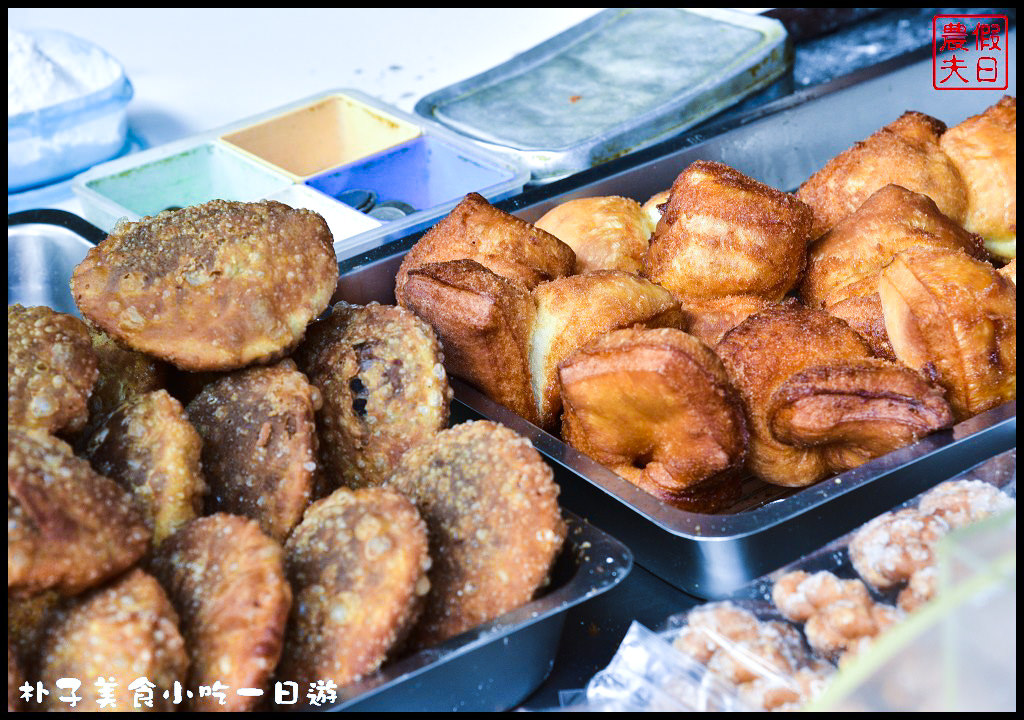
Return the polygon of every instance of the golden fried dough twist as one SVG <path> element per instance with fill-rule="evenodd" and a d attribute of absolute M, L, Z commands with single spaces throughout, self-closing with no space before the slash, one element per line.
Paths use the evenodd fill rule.
<path fill-rule="evenodd" d="M 551 470 L 528 440 L 505 427 L 489 421 L 470 421 L 450 428 L 407 452 L 388 484 L 413 500 L 428 525 L 433 564 L 429 575 L 431 586 L 424 614 L 414 631 L 413 645 L 423 647 L 434 645 L 527 603 L 545 582 L 567 532 L 557 502 L 558 489 Z"/>
<path fill-rule="evenodd" d="M 312 211 L 292 208 L 275 201 L 245 203 L 217 200 L 118 225 L 106 239 L 91 250 L 72 275 L 71 286 L 75 301 L 84 316 L 128 347 L 160 358 L 188 371 L 235 369 L 279 357 L 297 344 L 309 323 L 325 309 L 337 286 L 338 271 L 331 233 L 324 219 Z"/>
<path fill-rule="evenodd" d="M 970 231 L 981 235 L 991 253 L 1005 259 L 1015 258 L 1016 220 L 1016 98 L 1007 95 L 980 114 L 971 117 L 945 132 L 940 139 L 940 146 L 958 170 L 966 185 L 967 205 L 964 226 Z"/>
<path fill-rule="evenodd" d="M 295 595 L 278 675 L 283 680 L 295 681 L 304 689 L 311 681 L 331 679 L 341 687 L 375 671 L 394 649 L 400 647 L 420 612 L 430 585 L 426 575 L 430 565 L 426 526 L 413 504 L 403 495 L 392 488 L 376 486 L 356 489 L 340 488 L 312 505 L 286 542 L 286 569 Z"/>
<path fill-rule="evenodd" d="M 794 196 L 756 181 L 720 162 L 697 161 L 688 166 L 675 180 L 666 206 L 650 241 L 650 248 L 644 260 L 644 275 L 672 292 L 687 306 L 734 295 L 755 295 L 768 300 L 780 301 L 798 281 L 805 265 L 807 245 L 811 239 L 812 211 Z"/>
<path fill-rule="evenodd" d="M 188 666 L 185 644 L 178 627 L 178 618 L 165 593 L 155 578 L 136 568 L 113 583 L 76 599 L 56 613 L 44 639 L 40 655 L 39 679 L 52 691 L 44 697 L 42 708 L 48 711 L 73 709 L 58 699 L 64 693 L 54 686 L 59 678 L 75 678 L 83 683 L 77 694 L 83 699 L 72 708 L 82 713 L 102 710 L 118 712 L 141 711 L 159 712 L 177 710 L 172 697 L 164 698 L 164 692 L 171 691 L 175 682 L 185 683 Z M 110 683 L 112 704 L 104 706 L 97 682 Z M 133 686 L 140 680 L 138 694 Z M 154 686 L 148 688 L 143 684 L 147 681 Z"/>
<path fill-rule="evenodd" d="M 88 418 L 88 400 L 98 375 L 97 360 L 90 341 L 87 327 L 79 318 L 41 306 L 27 307 L 16 304 L 8 306 L 8 424 L 42 429 L 51 432 L 76 432 L 84 426 Z"/>
<path fill-rule="evenodd" d="M 679 329 L 630 328 L 608 332 L 559 365 L 560 392 L 564 406 L 562 433 L 563 440 L 653 495 L 674 506 L 698 512 L 715 512 L 739 495 L 738 474 L 744 463 L 748 436 L 742 403 L 720 360 L 706 345 Z M 732 473 L 738 482 L 724 486 L 709 481 Z"/>
<path fill-rule="evenodd" d="M 8 425 L 8 596 L 25 597 L 52 588 L 65 595 L 76 594 L 122 572 L 143 556 L 149 546 L 150 534 L 127 492 L 112 480 L 93 471 L 86 460 L 74 456 L 66 443 L 42 431 Z"/>
<path fill-rule="evenodd" d="M 123 404 L 100 424 L 85 444 L 82 453 L 96 471 L 117 481 L 131 492 L 133 501 L 142 514 L 151 533 L 154 548 L 180 527 L 202 513 L 203 497 L 207 490 L 200 463 L 201 439 L 189 421 L 180 403 L 164 389 L 136 395 Z"/>
<path fill-rule="evenodd" d="M 847 470 L 952 423 L 952 414 L 941 392 L 913 371 L 897 363 L 873 357 L 865 340 L 842 320 L 790 300 L 748 318 L 726 335 L 716 350 L 743 399 L 751 435 L 748 467 L 767 483 L 798 487 L 812 484 L 833 473 Z"/>
<path fill-rule="evenodd" d="M 943 386 L 958 422 L 1016 398 L 1016 287 L 987 263 L 960 252 L 919 249 L 900 253 L 880 273 L 878 286 L 886 329 L 896 358 Z"/>
<path fill-rule="evenodd" d="M 263 533 L 255 521 L 226 513 L 218 513 L 192 521 L 163 543 L 153 558 L 151 569 L 166 591 L 180 619 L 181 629 L 190 661 L 189 687 L 211 686 L 217 681 L 231 689 L 222 703 L 212 696 L 191 698 L 188 703 L 191 710 L 235 712 L 255 709 L 260 698 L 235 694 L 238 688 L 258 688 L 266 693 L 281 653 L 293 593 L 285 575 L 283 547 Z"/>
<path fill-rule="evenodd" d="M 398 304 L 404 304 L 404 289 L 409 271 L 425 264 L 467 259 L 474 260 L 500 276 L 520 281 L 531 288 L 541 282 L 570 274 L 575 266 L 575 254 L 569 246 L 549 233 L 493 206 L 478 193 L 470 193 L 443 219 L 427 232 L 406 254 L 396 275 L 395 294 Z"/>
<path fill-rule="evenodd" d="M 224 511 L 257 520 L 265 533 L 282 543 L 313 498 L 318 448 L 315 414 L 321 405 L 320 393 L 296 367 L 292 360 L 286 359 L 272 366 L 253 367 L 220 378 L 206 386 L 186 407 L 187 416 L 202 440 L 202 469 L 210 490 L 205 505 L 210 512 Z"/>
<path fill-rule="evenodd" d="M 798 189 L 796 196 L 814 209 L 814 237 L 819 237 L 857 209 L 873 193 L 888 184 L 895 184 L 931 198 L 942 213 L 957 223 L 963 223 L 967 207 L 967 192 L 961 174 L 939 145 L 940 137 L 947 129 L 944 123 L 923 113 L 908 110 L 899 118 L 830 160 Z"/>
<path fill-rule="evenodd" d="M 639 203 L 632 199 L 618 196 L 599 196 L 573 199 L 563 202 L 550 210 L 534 223 L 535 227 L 548 232 L 572 248 L 576 257 L 574 274 L 595 270 L 616 269 L 638 274 L 641 270 L 643 259 L 648 249 L 650 238 L 656 224 Z"/>
<path fill-rule="evenodd" d="M 407 308 L 373 303 L 361 307 L 342 302 L 332 307 L 331 315 L 312 327 L 299 353 L 299 361 L 321 393 L 324 402 L 317 418 L 324 471 L 330 482 L 330 490 L 339 485 L 358 487 L 383 484 L 408 449 L 433 437 L 448 421 L 452 391 L 448 383 L 441 346 L 432 328 Z"/>

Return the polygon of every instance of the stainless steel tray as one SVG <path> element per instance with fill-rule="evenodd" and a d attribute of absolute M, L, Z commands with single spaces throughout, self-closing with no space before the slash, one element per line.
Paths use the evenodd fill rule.
<path fill-rule="evenodd" d="M 566 505 L 628 543 L 640 565 L 687 593 L 704 598 L 720 597 L 822 545 L 890 507 L 987 458 L 1016 446 L 1015 401 L 855 469 L 798 492 L 753 481 L 747 483 L 742 502 L 727 515 L 696 514 L 665 506 L 554 437 L 459 382 L 456 396 L 483 416 L 498 420 L 525 435 L 563 470 L 559 476 Z M 620 194 L 642 201 L 667 187 L 690 162 L 700 159 L 719 160 L 777 188 L 794 189 L 835 155 L 911 109 L 926 112 L 952 125 L 996 102 L 1003 92 L 933 91 L 931 84 L 931 57 L 918 54 L 891 61 L 767 105 L 730 121 L 729 127 L 711 127 L 697 135 L 683 136 L 560 181 L 531 190 L 498 206 L 532 222 L 552 207 L 571 198 Z M 405 250 L 418 238 L 412 237 L 378 254 L 358 258 L 343 268 L 338 297 L 353 302 L 393 302 L 393 279 Z M 1015 32 L 1010 33 L 1010 47 L 1015 48 Z M 1013 77 L 1008 93 L 1016 93 Z"/>
<path fill-rule="evenodd" d="M 421 98 L 414 109 L 419 115 L 444 125 L 513 160 L 530 170 L 534 182 L 547 182 L 644 147 L 693 126 L 778 79 L 788 68 L 792 60 L 783 23 L 766 17 L 722 9 L 644 8 L 610 8 L 496 67 Z"/>

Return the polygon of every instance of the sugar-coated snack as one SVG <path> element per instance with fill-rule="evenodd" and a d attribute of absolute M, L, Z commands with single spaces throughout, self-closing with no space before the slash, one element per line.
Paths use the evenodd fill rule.
<path fill-rule="evenodd" d="M 190 710 L 236 712 L 256 709 L 261 698 L 236 694 L 238 688 L 255 688 L 270 693 L 270 681 L 280 657 L 293 593 L 285 575 L 284 554 L 281 545 L 262 532 L 256 521 L 223 512 L 192 521 L 163 543 L 153 558 L 151 569 L 166 591 L 178 615 L 190 662 L 188 687 L 211 686 L 218 682 L 230 689 L 222 703 L 212 696 L 194 696 L 185 702 Z"/>
<path fill-rule="evenodd" d="M 152 544 L 157 546 L 184 524 L 202 514 L 204 496 L 207 490 L 200 462 L 201 438 L 187 418 L 182 405 L 164 389 L 141 393 L 130 398 L 104 419 L 85 442 L 81 454 L 97 472 L 117 481 L 130 492 L 134 503 L 141 512 L 152 535 Z"/>
<path fill-rule="evenodd" d="M 915 508 L 907 508 L 882 514 L 860 527 L 853 536 L 849 545 L 849 553 L 852 564 L 862 579 L 877 590 L 886 590 L 903 584 L 918 570 L 929 565 L 934 561 L 936 544 L 950 529 L 948 524 L 938 516 L 923 513 Z"/>
<path fill-rule="evenodd" d="M 414 505 L 405 496 L 392 488 L 378 486 L 354 489 L 342 487 L 312 505 L 285 543 L 286 571 L 294 593 L 284 650 L 277 674 L 280 680 L 296 682 L 300 688 L 308 688 L 310 682 L 329 679 L 341 687 L 375 671 L 403 642 L 422 609 L 424 597 L 431 586 L 426 574 L 431 565 L 426 527 Z"/>
<path fill-rule="evenodd" d="M 76 457 L 68 444 L 42 431 L 8 425 L 8 596 L 25 597 L 52 588 L 65 595 L 77 594 L 126 570 L 142 557 L 149 547 L 150 533 L 127 491 L 112 480 L 95 472 L 86 460 Z"/>
<path fill-rule="evenodd" d="M 292 360 L 286 359 L 271 366 L 259 366 L 231 373 L 207 385 L 186 407 L 187 416 L 202 440 L 202 467 L 209 489 L 205 504 L 208 512 L 226 512 L 256 519 L 265 533 L 281 542 L 299 521 L 313 497 L 317 465 L 317 438 L 314 415 L 321 405 L 320 393 L 296 367 Z"/>
<path fill-rule="evenodd" d="M 8 306 L 8 423 L 53 432 L 73 433 L 83 428 L 88 418 L 88 399 L 98 376 L 97 363 L 86 325 L 79 318 L 41 306 L 27 307 L 15 304 Z"/>
<path fill-rule="evenodd" d="M 84 316 L 126 346 L 170 362 L 184 370 L 229 370 L 278 358 L 298 344 L 308 324 L 326 308 L 337 286 L 338 272 L 331 233 L 324 218 L 313 212 L 266 200 L 256 203 L 216 200 L 118 225 L 75 269 L 70 283 L 74 300 Z"/>
<path fill-rule="evenodd" d="M 867 603 L 871 601 L 870 593 L 862 581 L 855 579 L 843 579 L 827 571 L 808 573 L 799 569 L 785 574 L 772 585 L 772 601 L 785 618 L 793 622 L 804 623 L 817 612 L 835 602 L 843 600 Z"/>
<path fill-rule="evenodd" d="M 567 533 L 557 501 L 558 489 L 551 469 L 527 439 L 492 421 L 469 421 L 449 428 L 407 452 L 388 484 L 413 500 L 428 525 L 432 562 L 430 576 L 431 589 L 423 615 L 411 640 L 416 648 L 434 645 L 529 602 L 546 581 Z"/>
<path fill-rule="evenodd" d="M 939 517 L 952 529 L 961 528 L 1015 507 L 1015 500 L 994 485 L 980 480 L 949 480 L 931 489 L 922 496 L 918 504 L 918 511 L 925 514 Z"/>
<path fill-rule="evenodd" d="M 652 224 L 650 216 L 636 200 L 619 196 L 598 196 L 572 199 L 559 204 L 547 212 L 534 223 L 535 227 L 545 230 L 572 248 L 576 257 L 574 270 L 576 274 L 594 270 L 616 269 L 639 274 L 656 223 Z"/>
<path fill-rule="evenodd" d="M 110 584 L 75 599 L 56 613 L 47 631 L 40 653 L 38 678 L 50 692 L 42 698 L 41 709 L 48 711 L 71 710 L 80 712 L 105 711 L 172 711 L 177 709 L 172 696 L 164 697 L 164 692 L 171 691 L 176 681 L 184 686 L 189 663 L 184 641 L 178 627 L 178 618 L 163 589 L 153 577 L 142 570 L 134 569 Z M 54 685 L 60 678 L 75 678 L 83 683 L 77 694 L 82 698 L 73 708 L 58 698 L 65 693 Z M 105 696 L 103 687 L 109 691 L 109 697 Z"/>

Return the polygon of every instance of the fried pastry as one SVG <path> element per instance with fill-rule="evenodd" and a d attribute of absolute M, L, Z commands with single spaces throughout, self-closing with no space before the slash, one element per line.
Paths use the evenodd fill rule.
<path fill-rule="evenodd" d="M 8 425 L 8 594 L 14 597 L 26 597 L 52 588 L 64 595 L 76 594 L 120 573 L 140 559 L 149 547 L 150 534 L 127 492 L 112 480 L 93 471 L 86 460 L 76 457 L 66 443 L 42 431 Z"/>
<path fill-rule="evenodd" d="M 717 162 L 697 161 L 688 166 L 675 180 L 666 206 L 650 241 L 650 248 L 644 260 L 644 275 L 672 292 L 683 302 L 708 300 L 733 295 L 757 295 L 768 300 L 781 300 L 798 281 L 805 265 L 807 245 L 811 239 L 812 210 L 791 195 L 756 181 L 728 166 Z"/>
<path fill-rule="evenodd" d="M 868 588 L 862 581 L 855 579 L 843 579 L 828 571 L 820 571 L 811 573 L 801 570 L 795 570 L 786 573 L 777 579 L 772 587 L 771 599 L 778 610 L 786 619 L 796 623 L 805 623 L 816 613 L 832 604 L 841 600 L 867 604 L 872 601 Z"/>
<path fill-rule="evenodd" d="M 961 250 L 979 258 L 987 257 L 980 237 L 968 232 L 941 213 L 931 198 L 890 183 L 874 193 L 855 211 L 811 245 L 807 272 L 800 286 L 800 296 L 808 306 L 821 308 L 843 319 L 867 338 L 876 354 L 895 358 L 884 327 L 881 304 L 877 294 L 878 275 L 896 254 L 911 248 L 930 248 L 953 251 Z"/>
<path fill-rule="evenodd" d="M 671 189 L 667 189 L 657 193 L 649 198 L 641 207 L 648 218 L 649 225 L 652 229 L 652 234 L 662 216 L 665 207 L 670 197 Z"/>
<path fill-rule="evenodd" d="M 413 500 L 428 525 L 432 563 L 429 576 L 431 586 L 423 615 L 413 632 L 412 645 L 419 648 L 435 645 L 528 602 L 545 582 L 567 532 L 557 502 L 558 489 L 550 468 L 527 439 L 492 421 L 469 421 L 450 428 L 407 452 L 388 484 Z"/>
<path fill-rule="evenodd" d="M 534 226 L 551 234 L 572 248 L 576 258 L 574 274 L 595 270 L 616 269 L 639 274 L 656 223 L 651 223 L 650 215 L 634 199 L 617 196 L 600 196 L 568 200 L 551 209 L 535 222 Z"/>
<path fill-rule="evenodd" d="M 678 303 L 669 291 L 639 276 L 616 270 L 604 270 L 567 277 L 541 284 L 532 291 L 537 309 L 530 336 L 529 353 L 530 376 L 540 425 L 546 429 L 557 428 L 562 405 L 558 389 L 558 365 L 598 336 L 612 330 L 637 325 L 681 328 L 684 322 Z"/>
<path fill-rule="evenodd" d="M 560 394 L 564 405 L 562 436 L 566 442 L 654 496 L 674 506 L 697 512 L 716 512 L 739 497 L 738 472 L 745 459 L 747 433 L 742 404 L 718 357 L 699 340 L 678 329 L 629 328 L 606 333 L 559 365 Z"/>
<path fill-rule="evenodd" d="M 47 632 L 40 654 L 39 678 L 50 691 L 43 699 L 42 709 L 48 711 L 74 710 L 80 712 L 105 711 L 172 711 L 177 709 L 171 696 L 163 696 L 176 682 L 185 683 L 188 663 L 184 640 L 179 632 L 177 615 L 157 581 L 142 570 L 134 569 L 113 583 L 79 598 L 58 612 Z M 77 694 L 82 698 L 73 708 L 58 699 L 64 693 L 54 685 L 59 678 L 78 678 L 83 684 Z M 102 692 L 93 684 L 98 682 L 109 687 L 111 704 L 104 705 Z"/>
<path fill-rule="evenodd" d="M 898 254 L 880 273 L 878 285 L 886 330 L 897 359 L 943 386 L 957 421 L 962 420 L 1014 399 L 1016 394 L 1016 287 L 987 263 L 960 252 L 921 249 Z"/>
<path fill-rule="evenodd" d="M 186 408 L 187 416 L 202 440 L 202 469 L 209 487 L 206 506 L 208 512 L 228 512 L 257 520 L 265 533 L 282 543 L 313 498 L 318 446 L 315 413 L 321 405 L 321 394 L 296 367 L 292 360 L 286 359 L 272 366 L 256 367 L 232 373 L 206 386 Z"/>
<path fill-rule="evenodd" d="M 687 332 L 711 347 L 716 346 L 728 332 L 750 316 L 771 306 L 777 302 L 757 295 L 730 295 L 723 297 L 696 302 L 688 299 L 684 302 L 683 307 Z"/>
<path fill-rule="evenodd" d="M 923 113 L 908 110 L 899 118 L 830 160 L 798 189 L 796 196 L 814 210 L 813 237 L 819 237 L 855 211 L 876 191 L 891 183 L 924 195 L 933 200 L 941 212 L 955 222 L 963 224 L 967 208 L 967 191 L 960 173 L 940 146 L 940 136 L 947 130 L 944 123 Z"/>
<path fill-rule="evenodd" d="M 952 423 L 952 414 L 941 392 L 915 372 L 899 364 L 873 357 L 865 340 L 842 320 L 790 300 L 751 316 L 727 334 L 715 349 L 744 401 L 750 437 L 748 468 L 760 478 L 772 484 L 798 487 L 812 484 L 831 474 L 847 470 Z"/>
<path fill-rule="evenodd" d="M 342 687 L 376 670 L 394 649 L 400 646 L 422 609 L 423 599 L 430 587 L 426 572 L 431 567 L 426 527 L 415 507 L 406 497 L 392 488 L 376 486 L 356 489 L 340 488 L 312 505 L 286 542 L 286 569 L 295 595 L 278 677 L 307 688 L 312 681 L 330 679 Z"/>
<path fill-rule="evenodd" d="M 51 622 L 52 614 L 61 605 L 62 597 L 56 590 L 48 590 L 23 598 L 8 597 L 8 641 L 24 668 L 33 668 L 37 665 L 38 654 L 44 633 Z"/>
<path fill-rule="evenodd" d="M 395 295 L 399 305 L 404 305 L 404 288 L 409 271 L 425 264 L 467 259 L 474 260 L 500 276 L 520 281 L 530 288 L 541 282 L 571 274 L 575 264 L 575 256 L 571 248 L 553 235 L 493 206 L 478 193 L 470 193 L 443 219 L 423 235 L 405 256 L 396 275 Z"/>
<path fill-rule="evenodd" d="M 355 488 L 381 484 L 389 477 L 407 449 L 426 441 L 447 425 L 452 391 L 448 383 L 441 346 L 432 328 L 407 308 L 373 303 L 362 306 L 336 303 L 330 315 L 312 328 L 299 353 L 299 361 L 323 397 L 322 407 L 317 416 L 322 463 L 333 488 L 340 484 Z"/>
<path fill-rule="evenodd" d="M 897 597 L 897 607 L 905 613 L 914 612 L 935 598 L 938 592 L 938 570 L 936 564 L 930 564 L 916 570 L 910 577 L 906 585 L 899 593 Z"/>
<path fill-rule="evenodd" d="M 214 200 L 207 203 L 119 224 L 75 269 L 71 282 L 72 294 L 82 314 L 114 338 L 133 349 L 170 362 L 187 371 L 235 369 L 280 357 L 299 342 L 308 324 L 326 308 L 337 286 L 338 272 L 331 233 L 324 219 L 312 211 L 292 208 L 275 201 L 248 203 Z"/>
<path fill-rule="evenodd" d="M 164 588 L 178 615 L 189 659 L 189 687 L 212 686 L 217 681 L 231 689 L 254 688 L 269 692 L 270 681 L 280 657 L 292 596 L 284 567 L 284 553 L 281 545 L 263 533 L 255 521 L 226 513 L 219 513 L 192 521 L 166 541 L 154 556 L 151 569 Z M 259 698 L 229 692 L 223 703 L 210 696 L 196 696 L 187 701 L 190 710 L 236 712 L 256 709 Z"/>
<path fill-rule="evenodd" d="M 1015 500 L 994 485 L 978 480 L 950 480 L 936 486 L 923 495 L 918 504 L 919 512 L 941 518 L 952 529 L 962 528 L 1015 507 Z"/>
<path fill-rule="evenodd" d="M 434 329 L 444 349 L 444 366 L 449 374 L 467 381 L 495 401 L 534 423 L 538 423 L 537 410 L 533 396 L 527 355 L 530 329 L 535 315 L 535 303 L 527 287 L 519 281 L 501 277 L 473 260 L 456 260 L 422 266 L 409 271 L 404 291 L 405 305 Z"/>
<path fill-rule="evenodd" d="M 1000 274 L 1011 282 L 1015 287 L 1016 283 L 1016 262 L 1015 259 L 998 270 Z"/>
<path fill-rule="evenodd" d="M 808 643 L 816 652 L 833 661 L 839 661 L 848 653 L 863 652 L 864 647 L 903 618 L 902 611 L 893 606 L 871 600 L 851 599 L 838 599 L 821 609 L 808 619 L 804 626 L 804 633 Z"/>
<path fill-rule="evenodd" d="M 883 513 L 859 528 L 849 543 L 848 550 L 850 559 L 857 572 L 864 581 L 877 590 L 883 591 L 903 585 L 917 571 L 934 563 L 936 544 L 951 528 L 940 516 L 925 514 L 914 507 Z"/>
<path fill-rule="evenodd" d="M 41 306 L 28 307 L 16 304 L 8 306 L 8 424 L 59 432 L 73 433 L 83 428 L 88 418 L 88 399 L 98 376 L 96 355 L 93 351 L 86 325 L 76 317 Z"/>
<path fill-rule="evenodd" d="M 958 170 L 965 184 L 967 195 L 967 205 L 964 223 L 966 229 L 982 236 L 990 253 L 1004 259 L 1015 258 L 1016 222 L 1016 98 L 1007 95 L 980 114 L 971 117 L 945 132 L 940 139 L 940 146 Z"/>
<path fill-rule="evenodd" d="M 164 389 L 136 395 L 110 414 L 85 443 L 82 454 L 97 472 L 115 480 L 130 491 L 134 503 L 141 513 L 152 535 L 152 545 L 156 547 L 183 525 L 201 514 L 206 487 L 200 463 L 201 439 L 189 421 L 180 403 Z"/>

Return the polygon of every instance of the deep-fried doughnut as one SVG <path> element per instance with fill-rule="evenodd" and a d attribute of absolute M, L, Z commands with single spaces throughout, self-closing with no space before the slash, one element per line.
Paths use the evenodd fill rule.
<path fill-rule="evenodd" d="M 295 594 L 283 654 L 277 674 L 283 680 L 296 681 L 302 689 L 313 681 L 330 679 L 342 687 L 376 670 L 393 650 L 400 646 L 423 606 L 423 599 L 431 586 L 426 576 L 430 565 L 426 525 L 414 506 L 406 497 L 392 488 L 376 486 L 356 489 L 340 488 L 312 505 L 286 542 L 286 569 Z"/>
<path fill-rule="evenodd" d="M 8 596 L 23 597 L 52 588 L 66 595 L 76 594 L 123 571 L 135 563 L 149 548 L 150 534 L 127 492 L 114 481 L 93 471 L 86 460 L 74 456 L 69 445 L 43 431 L 8 425 Z"/>
<path fill-rule="evenodd" d="M 83 712 L 102 710 L 113 711 L 171 711 L 177 709 L 171 696 L 165 698 L 163 693 L 171 690 L 175 682 L 185 683 L 188 663 L 184 641 L 178 629 L 178 617 L 156 579 L 136 568 L 113 583 L 74 600 L 69 606 L 57 612 L 48 630 L 40 653 L 39 678 L 50 691 L 43 699 L 41 710 L 71 710 L 70 705 L 58 699 L 64 693 L 54 686 L 59 678 L 73 678 L 82 681 L 82 686 L 76 693 L 82 698 L 72 710 Z M 113 705 L 100 705 L 103 696 L 95 685 L 98 681 L 109 684 Z M 154 687 L 145 688 L 142 678 Z M 142 692 L 134 691 L 136 683 Z"/>
<path fill-rule="evenodd" d="M 675 180 L 666 206 L 650 241 L 650 248 L 644 260 L 644 275 L 672 292 L 683 302 L 712 299 L 732 295 L 755 295 L 778 302 L 797 283 L 805 266 L 807 245 L 811 238 L 812 210 L 792 195 L 755 181 L 721 162 L 697 161 L 688 166 Z"/>
<path fill-rule="evenodd" d="M 321 404 L 320 393 L 296 367 L 292 360 L 286 359 L 272 366 L 253 367 L 230 374 L 207 385 L 186 407 L 187 416 L 202 440 L 202 469 L 209 487 L 206 506 L 208 512 L 228 512 L 257 520 L 264 532 L 281 542 L 298 522 L 312 499 L 317 468 L 317 441 L 315 413 Z"/>
<path fill-rule="evenodd" d="M 299 352 L 299 363 L 322 393 L 323 405 L 317 417 L 322 463 L 333 488 L 340 484 L 355 487 L 380 485 L 390 476 L 401 457 L 409 448 L 426 441 L 447 425 L 452 392 L 447 379 L 441 347 L 432 328 L 406 308 L 373 303 L 363 306 L 337 303 L 329 316 L 312 327 Z"/>
<path fill-rule="evenodd" d="M 848 550 L 850 559 L 859 576 L 867 583 L 878 590 L 886 590 L 903 584 L 918 570 L 934 562 L 936 544 L 950 529 L 948 524 L 938 516 L 925 514 L 914 508 L 908 508 L 882 514 L 859 528 L 849 543 Z"/>
<path fill-rule="evenodd" d="M 450 428 L 407 452 L 388 484 L 413 500 L 428 525 L 433 565 L 429 574 L 431 586 L 424 614 L 414 630 L 413 644 L 419 647 L 431 646 L 527 603 L 545 582 L 567 532 L 557 502 L 558 489 L 550 468 L 527 439 L 492 421 L 470 421 Z"/>
<path fill-rule="evenodd" d="M 958 422 L 1016 398 L 1016 287 L 987 263 L 960 252 L 919 249 L 900 253 L 881 271 L 878 285 L 886 331 L 897 359 L 943 386 Z"/>
<path fill-rule="evenodd" d="M 395 278 L 395 296 L 399 304 L 404 304 L 404 287 L 409 271 L 425 264 L 467 259 L 476 261 L 500 276 L 521 281 L 531 288 L 541 282 L 570 274 L 575 266 L 575 256 L 571 248 L 553 235 L 493 206 L 478 193 L 470 193 L 443 219 L 423 235 L 404 257 Z"/>
<path fill-rule="evenodd" d="M 82 453 L 96 471 L 117 481 L 131 492 L 133 501 L 142 514 L 151 533 L 153 546 L 157 546 L 178 528 L 202 513 L 206 488 L 200 463 L 201 439 L 187 418 L 181 404 L 164 389 L 135 395 L 107 417 L 85 443 Z"/>
<path fill-rule="evenodd" d="M 292 595 L 285 573 L 283 549 L 278 543 L 263 533 L 255 521 L 226 513 L 219 513 L 192 521 L 163 543 L 153 558 L 151 569 L 166 591 L 178 615 L 190 662 L 189 687 L 213 686 L 217 681 L 232 689 L 251 688 L 267 690 L 281 653 Z M 229 692 L 223 704 L 211 697 L 194 697 L 187 702 L 191 710 L 236 712 L 255 709 L 259 698 Z"/>
<path fill-rule="evenodd" d="M 558 390 L 558 365 L 588 343 L 607 331 L 637 325 L 683 328 L 684 320 L 678 303 L 668 290 L 639 276 L 619 270 L 603 270 L 558 279 L 537 286 L 533 292 L 536 305 L 536 313 L 530 337 L 529 358 L 531 381 L 540 425 L 548 430 L 557 427 L 562 405 Z"/>
<path fill-rule="evenodd" d="M 76 432 L 84 426 L 88 418 L 87 402 L 97 378 L 97 360 L 90 341 L 86 325 L 76 317 L 41 306 L 27 307 L 16 304 L 8 306 L 8 423 L 55 432 Z"/>
<path fill-rule="evenodd" d="M 908 111 L 899 118 L 830 160 L 798 189 L 796 196 L 814 209 L 814 237 L 818 237 L 856 210 L 875 191 L 889 184 L 896 184 L 931 198 L 942 213 L 958 223 L 963 223 L 967 207 L 967 192 L 962 178 L 953 163 L 940 147 L 939 140 L 946 127 L 941 121 L 920 112 Z"/>
<path fill-rule="evenodd" d="M 618 196 L 599 196 L 573 199 L 563 202 L 550 210 L 534 223 L 535 227 L 545 230 L 572 248 L 576 257 L 574 274 L 595 270 L 616 269 L 639 274 L 655 225 L 639 203 L 632 199 Z"/>
<path fill-rule="evenodd" d="M 984 237 L 989 251 L 1004 259 L 1015 258 L 1016 220 L 1016 98 L 1008 95 L 980 114 L 971 117 L 945 132 L 940 139 L 940 146 L 958 170 L 966 186 L 967 204 L 964 225 L 968 230 Z"/>
<path fill-rule="evenodd" d="M 76 266 L 71 282 L 73 297 L 82 314 L 106 332 L 133 349 L 164 359 L 185 370 L 229 370 L 279 357 L 299 342 L 308 324 L 324 310 L 336 289 L 338 272 L 331 233 L 324 219 L 310 210 L 291 208 L 274 200 L 251 203 L 214 200 L 207 203 L 120 224 Z"/>
<path fill-rule="evenodd" d="M 715 349 L 744 401 L 750 433 L 748 468 L 768 483 L 801 487 L 861 464 L 952 423 L 952 414 L 941 392 L 915 372 L 899 364 L 873 357 L 865 340 L 840 319 L 790 300 L 751 316 L 727 334 Z"/>
<path fill-rule="evenodd" d="M 731 494 L 716 484 L 712 493 L 704 492 L 708 480 L 741 470 L 745 458 L 747 434 L 742 404 L 718 357 L 699 340 L 676 328 L 630 328 L 608 332 L 559 364 L 559 386 L 564 407 L 562 437 L 569 444 L 668 504 L 699 512 L 717 512 L 725 502 L 738 499 L 739 485 L 734 482 Z"/>

